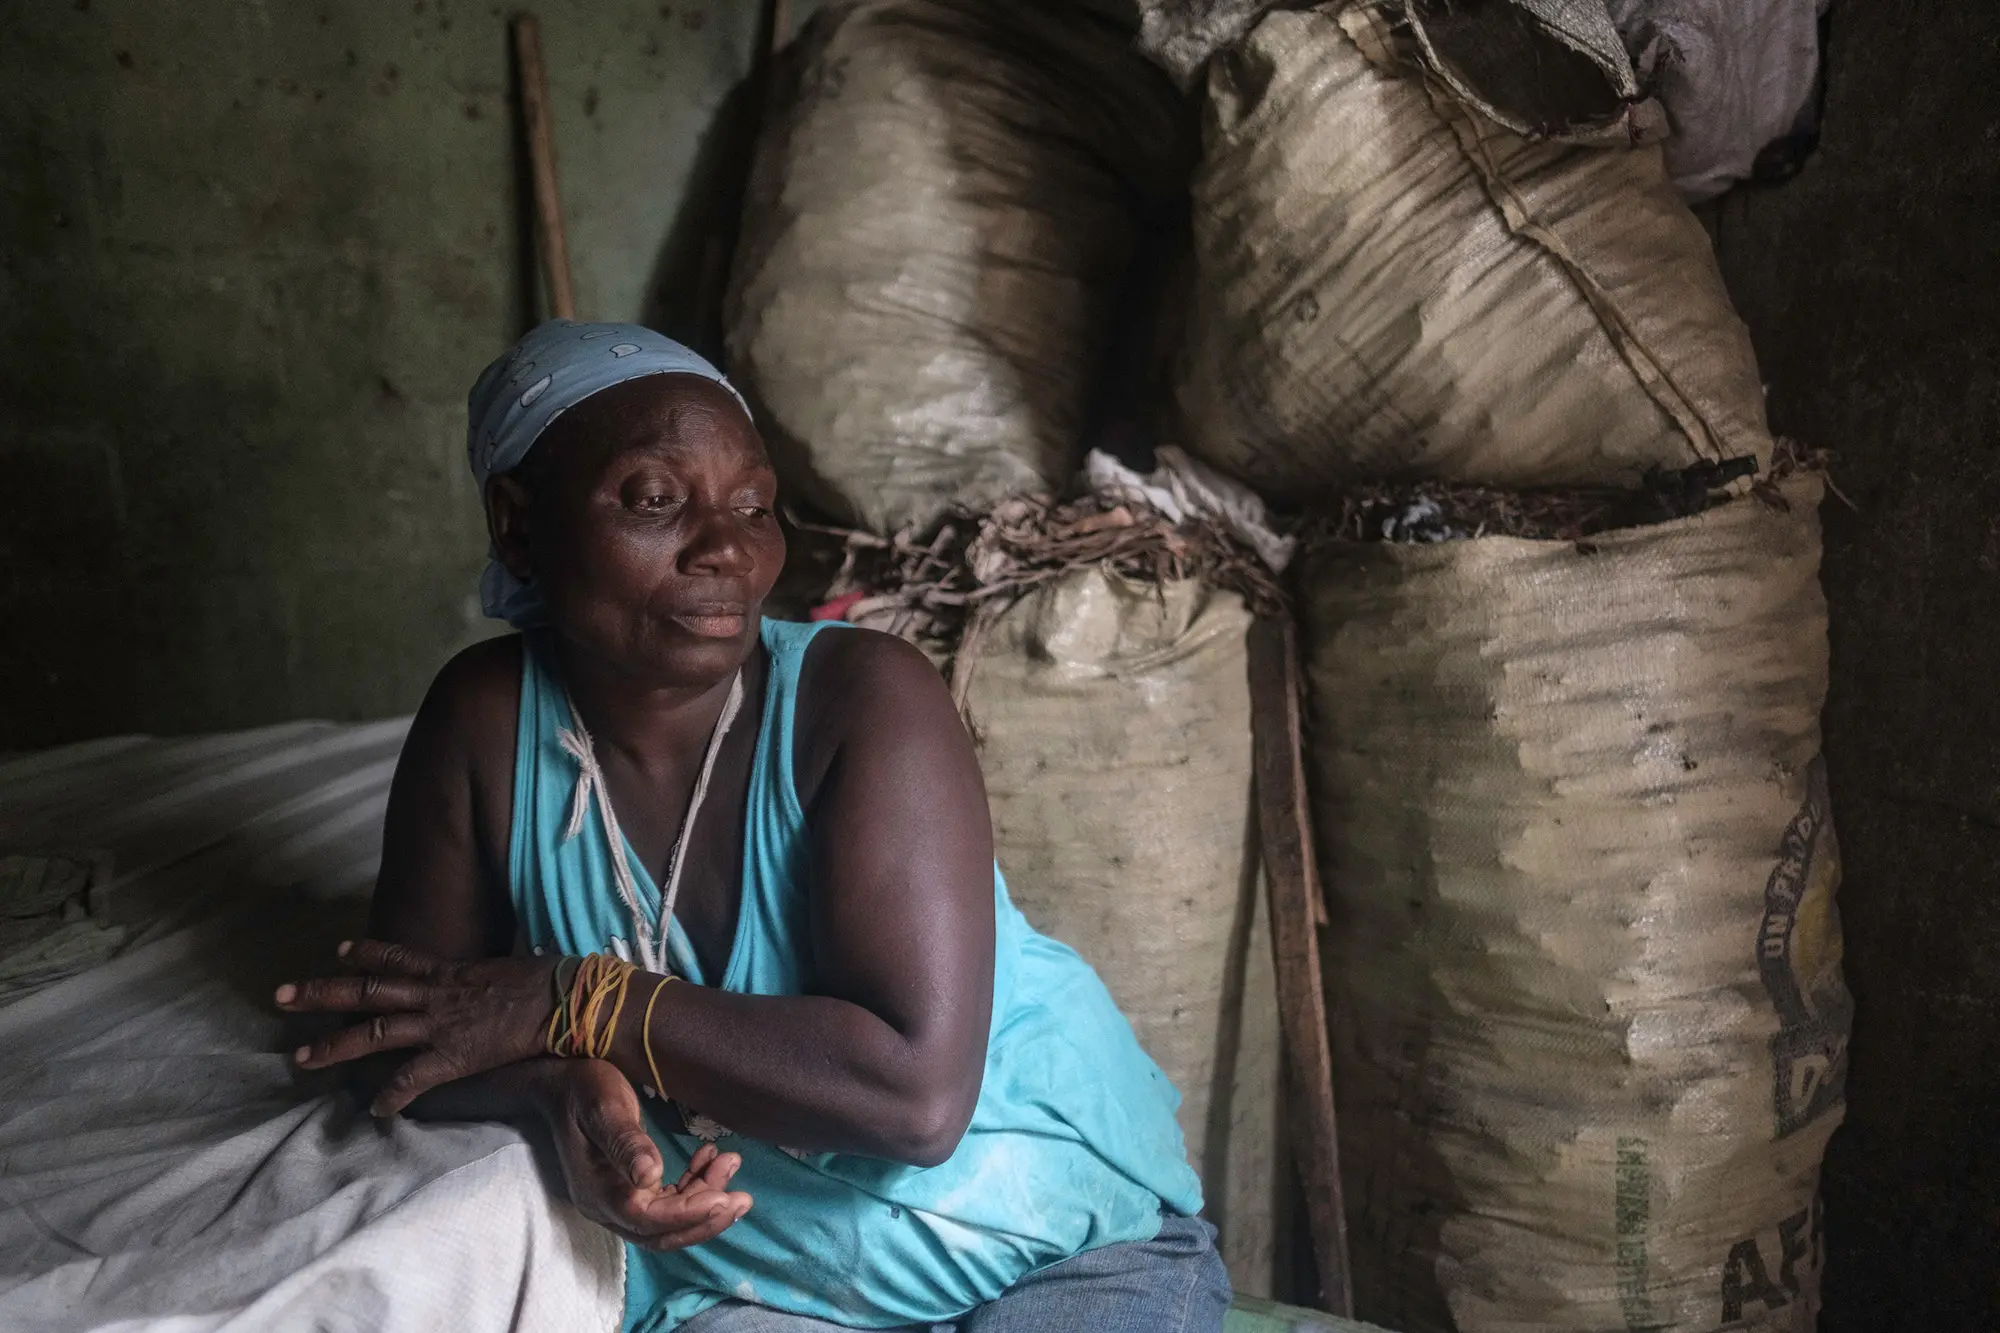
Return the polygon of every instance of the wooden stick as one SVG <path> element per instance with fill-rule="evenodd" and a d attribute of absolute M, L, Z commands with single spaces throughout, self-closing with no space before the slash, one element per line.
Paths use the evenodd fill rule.
<path fill-rule="evenodd" d="M 530 157 L 538 225 L 536 229 L 537 252 L 551 314 L 557 318 L 574 319 L 576 314 L 567 246 L 555 166 L 549 98 L 537 19 L 530 13 L 521 13 L 514 18 L 513 33 L 519 69 L 527 145 Z"/>
<path fill-rule="evenodd" d="M 1352 1296 L 1329 1043 L 1315 921 L 1319 896 L 1302 752 L 1301 672 L 1291 619 L 1260 618 L 1253 626 L 1248 640 L 1256 789 L 1262 857 L 1267 885 L 1280 1017 L 1292 1097 L 1287 1118 L 1306 1195 L 1311 1240 L 1319 1274 L 1323 1308 L 1334 1315 L 1352 1318 Z"/>

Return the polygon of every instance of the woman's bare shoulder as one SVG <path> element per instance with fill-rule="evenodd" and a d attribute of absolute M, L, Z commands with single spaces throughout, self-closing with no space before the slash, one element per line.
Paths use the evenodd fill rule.
<path fill-rule="evenodd" d="M 918 647 L 892 634 L 856 626 L 834 625 L 813 637 L 802 670 L 802 687 L 818 692 L 835 691 L 856 696 L 903 688 L 929 692 L 946 688 L 937 669 Z"/>
<path fill-rule="evenodd" d="M 519 707 L 525 636 L 510 633 L 477 642 L 459 651 L 442 667 L 434 679 L 424 704 L 453 720 L 478 727 L 482 731 L 504 718 L 511 728 Z"/>
<path fill-rule="evenodd" d="M 454 656 L 437 674 L 414 720 L 400 756 L 385 821 L 383 859 L 370 920 L 373 934 L 455 958 L 473 958 L 506 950 L 512 931 L 503 875 L 511 818 L 512 777 L 523 646 L 519 636 L 506 636 L 473 645 Z"/>
<path fill-rule="evenodd" d="M 971 744 L 939 670 L 917 647 L 890 634 L 852 626 L 836 626 L 814 636 L 801 668 L 798 709 L 798 740 L 795 758 L 802 798 L 815 791 L 843 747 L 870 749 L 880 746 L 970 752 Z"/>
<path fill-rule="evenodd" d="M 437 673 L 416 716 L 404 752 L 404 765 L 436 774 L 454 771 L 469 772 L 475 778 L 497 775 L 502 769 L 511 771 L 521 687 L 523 637 L 517 634 L 483 640 L 460 651 Z"/>

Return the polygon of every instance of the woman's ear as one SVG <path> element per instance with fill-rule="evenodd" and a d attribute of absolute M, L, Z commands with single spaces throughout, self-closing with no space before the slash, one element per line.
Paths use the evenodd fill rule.
<path fill-rule="evenodd" d="M 501 474 L 490 478 L 486 486 L 485 499 L 490 541 L 500 562 L 517 580 L 526 583 L 532 580 L 532 561 L 530 553 L 530 527 L 531 495 L 526 485 L 513 474 Z"/>

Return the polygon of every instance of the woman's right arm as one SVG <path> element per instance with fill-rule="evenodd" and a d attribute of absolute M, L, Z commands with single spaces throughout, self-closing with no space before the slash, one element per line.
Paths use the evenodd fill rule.
<path fill-rule="evenodd" d="M 414 719 L 392 782 L 385 821 L 383 854 L 368 924 L 369 937 L 461 962 L 510 954 L 514 925 L 505 879 L 521 664 L 519 638 L 491 640 L 463 651 L 440 672 Z M 544 1057 L 525 1060 L 438 1088 L 410 1108 L 413 1115 L 437 1119 L 512 1119 L 534 1114 L 551 1130 L 573 1202 L 584 1214 L 638 1245 L 670 1250 L 710 1240 L 747 1211 L 750 1198 L 726 1189 L 741 1159 L 705 1149 L 675 1185 L 665 1184 L 661 1154 L 644 1127 L 636 1092 L 615 1066 L 599 1061 Z"/>
<path fill-rule="evenodd" d="M 514 924 L 505 879 L 522 644 L 516 637 L 475 644 L 452 659 L 436 678 L 411 725 L 392 783 L 385 820 L 382 858 L 368 924 L 368 935 L 460 962 L 510 953 Z"/>

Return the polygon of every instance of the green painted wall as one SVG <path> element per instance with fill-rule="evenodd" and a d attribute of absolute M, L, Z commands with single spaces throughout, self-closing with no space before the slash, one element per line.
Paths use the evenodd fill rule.
<path fill-rule="evenodd" d="M 304 715 L 353 718 L 407 711 L 452 649 L 491 631 L 471 596 L 484 545 L 482 517 L 462 460 L 463 394 L 479 368 L 524 328 L 529 311 L 506 7 L 442 0 L 0 0 L 0 691 L 0 750 L 127 730 L 206 731 Z M 757 1 L 539 0 L 581 314 L 651 320 L 688 337 L 705 243 L 750 126 L 744 76 L 760 19 Z"/>

